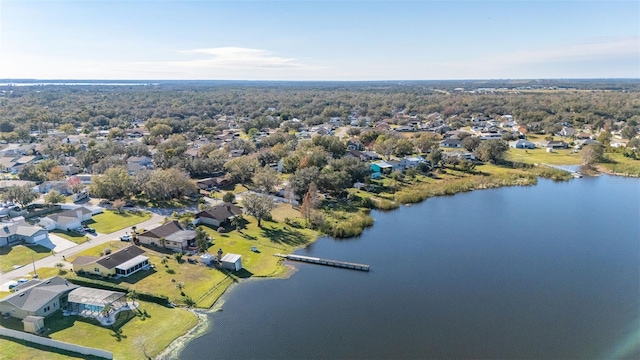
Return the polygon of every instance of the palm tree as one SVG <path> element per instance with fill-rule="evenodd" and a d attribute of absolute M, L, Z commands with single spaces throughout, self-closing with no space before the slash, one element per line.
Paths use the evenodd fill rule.
<path fill-rule="evenodd" d="M 163 237 L 162 236 L 159 240 L 159 242 L 163 247 L 164 248 L 166 249 L 166 239 Z"/>
<path fill-rule="evenodd" d="M 135 290 L 131 289 L 126 295 L 127 298 L 132 301 L 133 306 L 135 307 L 135 300 L 139 298 L 139 295 Z"/>
<path fill-rule="evenodd" d="M 136 227 L 135 225 L 131 227 L 132 231 L 132 233 L 135 235 L 136 234 L 137 226 Z"/>

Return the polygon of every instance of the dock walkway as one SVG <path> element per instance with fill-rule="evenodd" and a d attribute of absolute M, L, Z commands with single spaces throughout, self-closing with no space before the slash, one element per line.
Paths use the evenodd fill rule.
<path fill-rule="evenodd" d="M 293 255 L 273 254 L 276 256 L 282 257 L 290 260 L 311 263 L 322 265 L 329 266 L 344 268 L 355 270 L 365 271 L 369 271 L 370 269 L 369 265 L 349 262 L 334 260 L 324 259 L 315 257 L 311 257 L 298 255 Z"/>

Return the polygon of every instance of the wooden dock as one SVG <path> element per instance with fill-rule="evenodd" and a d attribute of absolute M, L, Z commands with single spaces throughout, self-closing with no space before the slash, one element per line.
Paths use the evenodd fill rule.
<path fill-rule="evenodd" d="M 273 254 L 276 256 L 282 257 L 290 260 L 316 264 L 343 268 L 355 270 L 365 271 L 369 271 L 370 269 L 369 265 L 362 264 L 342 261 L 325 259 L 315 257 L 311 257 L 298 255 L 293 255 Z"/>

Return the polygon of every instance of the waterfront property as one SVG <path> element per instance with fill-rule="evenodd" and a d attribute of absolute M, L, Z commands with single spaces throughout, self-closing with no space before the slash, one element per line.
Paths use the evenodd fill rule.
<path fill-rule="evenodd" d="M 103 276 L 111 276 L 126 277 L 141 270 L 148 270 L 150 267 L 149 258 L 143 255 L 144 250 L 134 245 L 132 245 L 107 255 L 98 258 L 91 256 L 80 256 L 73 260 L 72 264 L 74 272 L 78 273 L 81 272 L 96 274 Z"/>
<path fill-rule="evenodd" d="M 86 287 L 79 287 L 69 293 L 67 302 L 63 310 L 64 315 L 81 315 L 79 316 L 94 318 L 104 325 L 109 325 L 115 323 L 115 316 L 118 312 L 129 309 L 126 299 L 125 293 Z"/>
<path fill-rule="evenodd" d="M 29 316 L 44 317 L 50 316 L 57 310 L 66 305 L 69 293 L 80 286 L 69 283 L 66 279 L 57 276 L 43 280 L 32 280 L 19 285 L 15 288 L 15 292 L 0 300 L 0 313 L 4 315 L 8 315 L 15 318 L 24 319 Z M 32 319 L 32 326 L 40 320 Z"/>
<path fill-rule="evenodd" d="M 149 230 L 137 236 L 140 243 L 155 246 L 160 246 L 175 251 L 182 251 L 195 246 L 195 231 L 185 229 L 179 222 L 174 220 L 166 223 L 156 228 Z"/>

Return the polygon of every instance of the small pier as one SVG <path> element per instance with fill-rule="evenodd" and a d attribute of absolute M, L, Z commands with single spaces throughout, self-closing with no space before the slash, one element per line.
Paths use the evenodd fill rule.
<path fill-rule="evenodd" d="M 315 257 L 311 257 L 298 255 L 293 255 L 273 254 L 276 256 L 282 257 L 289 260 L 318 264 L 321 265 L 337 267 L 355 270 L 366 271 L 370 271 L 369 265 L 348 262 L 335 260 L 324 259 Z"/>

